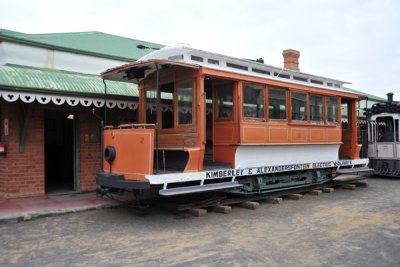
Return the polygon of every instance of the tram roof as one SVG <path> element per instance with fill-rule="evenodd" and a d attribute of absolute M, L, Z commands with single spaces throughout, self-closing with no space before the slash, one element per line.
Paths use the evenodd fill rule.
<path fill-rule="evenodd" d="M 285 68 L 277 67 L 257 62 L 253 60 L 237 58 L 180 45 L 173 47 L 165 47 L 148 54 L 141 58 L 136 62 L 109 69 L 101 74 L 105 79 L 138 83 L 143 78 L 156 70 L 155 63 L 161 68 L 166 65 L 176 65 L 194 68 L 206 67 L 208 68 L 237 73 L 258 77 L 298 84 L 309 85 L 333 90 L 346 91 L 343 87 L 344 84 L 351 84 L 348 82 L 306 73 Z"/>

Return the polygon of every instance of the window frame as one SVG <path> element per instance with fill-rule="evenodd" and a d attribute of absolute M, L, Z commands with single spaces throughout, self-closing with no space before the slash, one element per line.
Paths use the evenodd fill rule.
<path fill-rule="evenodd" d="M 216 121 L 234 121 L 235 119 L 235 106 L 237 102 L 236 103 L 237 100 L 235 98 L 235 90 L 237 87 L 238 82 L 233 80 L 231 81 L 227 81 L 215 84 L 213 87 L 214 94 L 215 94 L 213 98 L 213 106 L 215 101 L 215 109 L 214 107 L 215 116 L 212 117 L 214 117 Z M 219 117 L 219 113 L 218 96 L 218 91 L 219 93 L 218 87 L 221 86 L 225 85 L 226 84 L 232 84 L 232 115 L 229 117 Z"/>
<path fill-rule="evenodd" d="M 175 101 L 176 97 L 175 92 L 175 82 L 169 82 L 172 83 L 173 83 L 172 94 L 173 98 L 172 99 L 172 104 L 173 122 L 172 127 L 166 128 L 164 128 L 163 123 L 163 117 L 162 104 L 162 100 L 161 96 L 163 92 L 162 93 L 161 88 L 169 83 L 165 83 L 159 86 L 160 91 L 159 94 L 159 103 L 158 103 L 160 106 L 161 107 L 159 113 L 160 119 L 159 123 L 160 127 L 159 128 L 165 131 L 166 130 L 168 130 L 176 128 L 176 124 L 175 113 L 176 109 L 175 108 Z"/>
<path fill-rule="evenodd" d="M 308 104 L 309 110 L 309 122 L 312 124 L 325 124 L 326 120 L 325 107 L 325 95 L 323 95 L 315 93 L 309 93 L 309 106 Z M 320 120 L 312 120 L 311 103 L 311 97 L 314 96 L 321 97 L 321 111 L 322 119 Z"/>
<path fill-rule="evenodd" d="M 310 121 L 309 98 L 309 93 L 307 92 L 296 90 L 290 90 L 290 121 L 296 123 L 302 123 L 302 124 L 311 122 Z M 293 119 L 293 93 L 304 94 L 305 96 L 305 120 L 297 120 Z"/>
<path fill-rule="evenodd" d="M 242 85 L 242 100 L 241 107 L 242 111 L 241 112 L 241 116 L 244 121 L 266 121 L 267 115 L 266 108 L 266 102 L 267 97 L 266 90 L 267 89 L 265 85 L 263 84 L 248 82 L 243 82 Z M 245 116 L 244 108 L 244 98 L 245 92 L 244 94 L 245 88 L 246 86 L 255 87 L 259 87 L 263 89 L 255 89 L 258 90 L 262 90 L 263 92 L 263 117 L 249 117 Z"/>
<path fill-rule="evenodd" d="M 269 87 L 267 86 L 267 104 L 268 110 L 267 115 L 268 121 L 288 121 L 288 105 L 289 107 L 288 95 L 290 91 L 286 88 L 270 86 L 272 87 Z M 283 91 L 284 91 L 285 95 L 285 118 L 271 118 L 270 115 L 269 107 L 270 101 L 270 90 Z"/>
<path fill-rule="evenodd" d="M 195 86 L 196 84 L 195 79 L 191 78 L 193 79 L 184 79 L 178 80 L 174 82 L 174 93 L 176 97 L 174 99 L 174 108 L 175 108 L 177 112 L 174 112 L 175 128 L 174 126 L 175 129 L 193 127 L 196 116 L 195 105 L 195 93 L 196 89 Z M 192 86 L 192 102 L 191 107 L 192 111 L 191 113 L 192 117 L 191 122 L 190 124 L 181 124 L 180 125 L 179 120 L 178 91 L 178 84 L 182 84 L 187 82 L 191 82 Z"/>
<path fill-rule="evenodd" d="M 156 112 L 158 112 L 157 107 L 159 104 L 159 100 L 157 92 L 157 89 L 154 87 L 156 86 L 150 86 L 147 88 L 143 88 L 144 96 L 144 123 L 149 124 L 157 124 L 158 122 L 159 121 L 152 122 L 148 122 L 147 110 L 148 108 L 147 96 L 147 92 L 152 91 L 154 91 L 156 95 L 156 99 L 158 99 L 155 101 L 156 107 Z M 159 118 L 159 114 L 157 114 L 157 119 Z M 150 104 L 155 104 L 153 103 L 152 103 Z M 152 99 L 154 99 L 153 97 Z"/>
<path fill-rule="evenodd" d="M 329 125 L 335 125 L 339 124 L 340 117 L 339 114 L 339 106 L 340 108 L 339 100 L 339 96 L 335 96 L 329 95 L 328 97 L 328 95 L 324 97 L 325 99 L 325 123 Z M 328 121 L 328 104 L 327 99 L 330 98 L 336 98 L 336 110 L 337 108 L 336 117 L 337 121 L 336 122 L 330 121 Z"/>
<path fill-rule="evenodd" d="M 162 128 L 162 108 L 159 110 L 157 109 L 158 114 L 157 115 L 159 128 L 161 132 L 174 132 L 174 130 L 193 127 L 195 125 L 196 113 L 195 106 L 196 98 L 195 100 L 196 94 L 195 95 L 196 87 L 196 79 L 192 78 L 183 78 L 185 79 L 180 79 L 169 81 L 174 83 L 173 96 L 173 108 L 174 112 L 173 116 L 174 116 L 173 128 Z M 184 82 L 191 82 L 192 86 L 192 106 L 191 104 L 192 112 L 192 119 L 191 124 L 179 124 L 179 116 L 178 105 L 177 88 L 178 84 L 186 83 Z M 153 91 L 157 92 L 154 84 L 150 83 L 146 86 L 148 87 L 143 87 L 144 97 L 145 97 L 144 104 L 144 122 L 147 123 L 147 91 Z M 161 90 L 158 90 L 157 96 L 157 100 L 156 105 L 161 107 Z M 161 89 L 162 86 L 170 82 L 165 82 L 167 83 L 160 84 L 159 87 Z"/>

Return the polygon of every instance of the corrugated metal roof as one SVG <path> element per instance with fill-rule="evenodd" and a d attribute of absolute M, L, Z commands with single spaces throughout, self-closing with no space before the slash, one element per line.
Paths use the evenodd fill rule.
<path fill-rule="evenodd" d="M 369 94 L 365 92 L 360 91 L 346 87 L 343 87 L 343 89 L 354 93 L 358 93 L 359 94 L 368 96 L 369 101 L 370 100 L 379 102 L 386 101 L 386 99 L 384 98 Z"/>
<path fill-rule="evenodd" d="M 0 88 L 15 89 L 37 92 L 46 92 L 67 94 L 74 95 L 88 95 L 92 96 L 99 95 L 104 95 L 104 86 L 102 78 L 96 75 L 91 75 L 62 71 L 35 68 L 16 65 L 7 64 L 0 67 Z M 129 83 L 110 81 L 106 81 L 107 87 L 107 95 L 130 97 L 137 97 L 138 93 L 137 86 L 133 84 Z"/>
<path fill-rule="evenodd" d="M 138 49 L 136 45 L 141 44 L 149 47 L 160 48 L 164 46 L 163 45 L 114 35 L 95 31 L 83 32 L 61 33 L 37 34 L 28 34 L 16 32 L 4 29 L 0 29 L 0 38 L 12 38 L 16 41 L 31 42 L 32 45 L 38 45 L 42 44 L 47 46 L 51 46 L 55 49 L 63 48 L 68 51 L 106 57 L 124 61 L 135 61 L 153 50 L 150 49 Z"/>

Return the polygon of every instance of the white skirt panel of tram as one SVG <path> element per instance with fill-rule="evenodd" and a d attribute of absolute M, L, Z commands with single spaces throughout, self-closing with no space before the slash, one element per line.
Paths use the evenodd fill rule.
<path fill-rule="evenodd" d="M 394 159 L 395 157 L 395 143 L 376 143 L 377 149 L 377 158 Z"/>
<path fill-rule="evenodd" d="M 396 146 L 396 151 L 397 149 L 396 154 L 397 152 L 396 157 L 398 159 L 400 159 L 400 144 L 397 143 Z"/>
<path fill-rule="evenodd" d="M 318 144 L 314 145 L 306 144 L 302 145 L 278 145 L 256 146 L 238 146 L 235 156 L 235 168 L 248 168 L 258 166 L 267 166 L 297 164 L 302 164 L 314 162 L 322 162 L 339 161 L 338 153 L 340 144 Z"/>

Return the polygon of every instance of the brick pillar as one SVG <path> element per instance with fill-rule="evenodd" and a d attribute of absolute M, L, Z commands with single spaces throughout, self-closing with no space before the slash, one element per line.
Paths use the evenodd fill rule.
<path fill-rule="evenodd" d="M 299 62 L 300 52 L 296 50 L 290 49 L 286 49 L 288 50 L 284 50 L 282 54 L 284 58 L 284 68 L 293 70 L 298 71 L 300 71 L 299 66 Z"/>
<path fill-rule="evenodd" d="M 89 191 L 94 191 L 96 187 L 95 177 L 100 168 L 99 153 L 100 138 L 99 133 L 99 120 L 93 116 L 90 109 L 81 108 L 80 113 L 80 149 L 79 147 L 80 153 L 79 157 L 80 165 L 80 174 L 79 172 L 80 180 L 80 189 L 82 192 Z"/>

